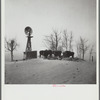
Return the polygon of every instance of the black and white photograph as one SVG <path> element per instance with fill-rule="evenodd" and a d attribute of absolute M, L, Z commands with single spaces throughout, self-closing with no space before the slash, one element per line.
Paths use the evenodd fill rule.
<path fill-rule="evenodd" d="M 4 31 L 5 29 L 4 38 L 4 74 L 4 83 L 9 85 L 10 84 L 34 84 L 38 85 L 51 84 L 55 87 L 57 83 L 61 86 L 65 86 L 62 84 L 97 84 L 97 18 L 96 9 L 97 5 L 96 4 L 97 0 L 5 0 L 5 5 L 4 7 L 5 13 L 4 20 L 5 18 L 4 25 Z"/>

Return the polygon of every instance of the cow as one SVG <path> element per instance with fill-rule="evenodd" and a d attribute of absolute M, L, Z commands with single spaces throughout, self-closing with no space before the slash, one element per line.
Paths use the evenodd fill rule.
<path fill-rule="evenodd" d="M 38 53 L 40 53 L 40 58 L 42 54 L 43 57 L 44 53 L 44 50 L 42 50 Z"/>
<path fill-rule="evenodd" d="M 52 51 L 50 50 L 45 50 L 44 53 L 44 57 L 47 58 L 48 58 L 49 55 L 51 58 L 52 55 Z"/>
<path fill-rule="evenodd" d="M 46 59 L 49 55 L 51 58 L 52 54 L 52 51 L 50 50 L 41 50 L 40 53 L 40 58 L 42 54 Z"/>
<path fill-rule="evenodd" d="M 47 50 L 49 56 L 51 57 L 52 55 L 52 50 Z"/>
<path fill-rule="evenodd" d="M 53 51 L 52 54 L 54 54 L 55 57 L 58 57 L 56 56 L 61 57 L 61 53 L 63 52 L 60 51 Z"/>
<path fill-rule="evenodd" d="M 73 59 L 74 57 L 74 52 L 69 51 L 65 51 L 64 53 L 63 51 L 63 57 L 68 57 L 72 56 Z"/>

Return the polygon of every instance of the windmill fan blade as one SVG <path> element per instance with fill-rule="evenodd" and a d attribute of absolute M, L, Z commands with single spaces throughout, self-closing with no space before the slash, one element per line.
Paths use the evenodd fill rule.
<path fill-rule="evenodd" d="M 26 35 L 29 35 L 30 34 L 31 36 L 32 32 L 32 28 L 28 26 L 29 27 L 24 28 L 26 29 L 24 30 Z"/>

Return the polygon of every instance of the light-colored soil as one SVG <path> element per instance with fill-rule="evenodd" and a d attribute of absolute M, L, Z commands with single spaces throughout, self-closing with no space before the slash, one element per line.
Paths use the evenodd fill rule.
<path fill-rule="evenodd" d="M 5 83 L 8 84 L 95 84 L 96 82 L 96 63 L 84 61 L 80 61 L 78 62 L 74 61 L 60 60 L 51 60 L 43 59 L 37 58 L 39 59 L 33 59 L 24 61 L 12 62 L 6 62 L 5 69 Z"/>

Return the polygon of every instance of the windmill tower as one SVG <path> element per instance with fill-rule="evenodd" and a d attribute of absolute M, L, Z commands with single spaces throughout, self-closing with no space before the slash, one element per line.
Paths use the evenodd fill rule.
<path fill-rule="evenodd" d="M 34 36 L 31 36 L 32 32 L 32 31 L 31 27 L 27 26 L 29 27 L 26 27 L 24 31 L 25 31 L 25 33 L 27 36 L 27 41 L 26 48 L 25 52 L 29 52 L 32 51 L 31 42 L 31 38 Z"/>
<path fill-rule="evenodd" d="M 37 58 L 37 51 L 32 51 L 31 41 L 31 37 L 32 38 L 34 37 L 30 35 L 32 35 L 32 31 L 31 27 L 27 26 L 24 30 L 24 31 L 27 36 L 27 41 L 26 48 L 24 53 L 24 57 L 23 60 L 28 59 Z"/>

